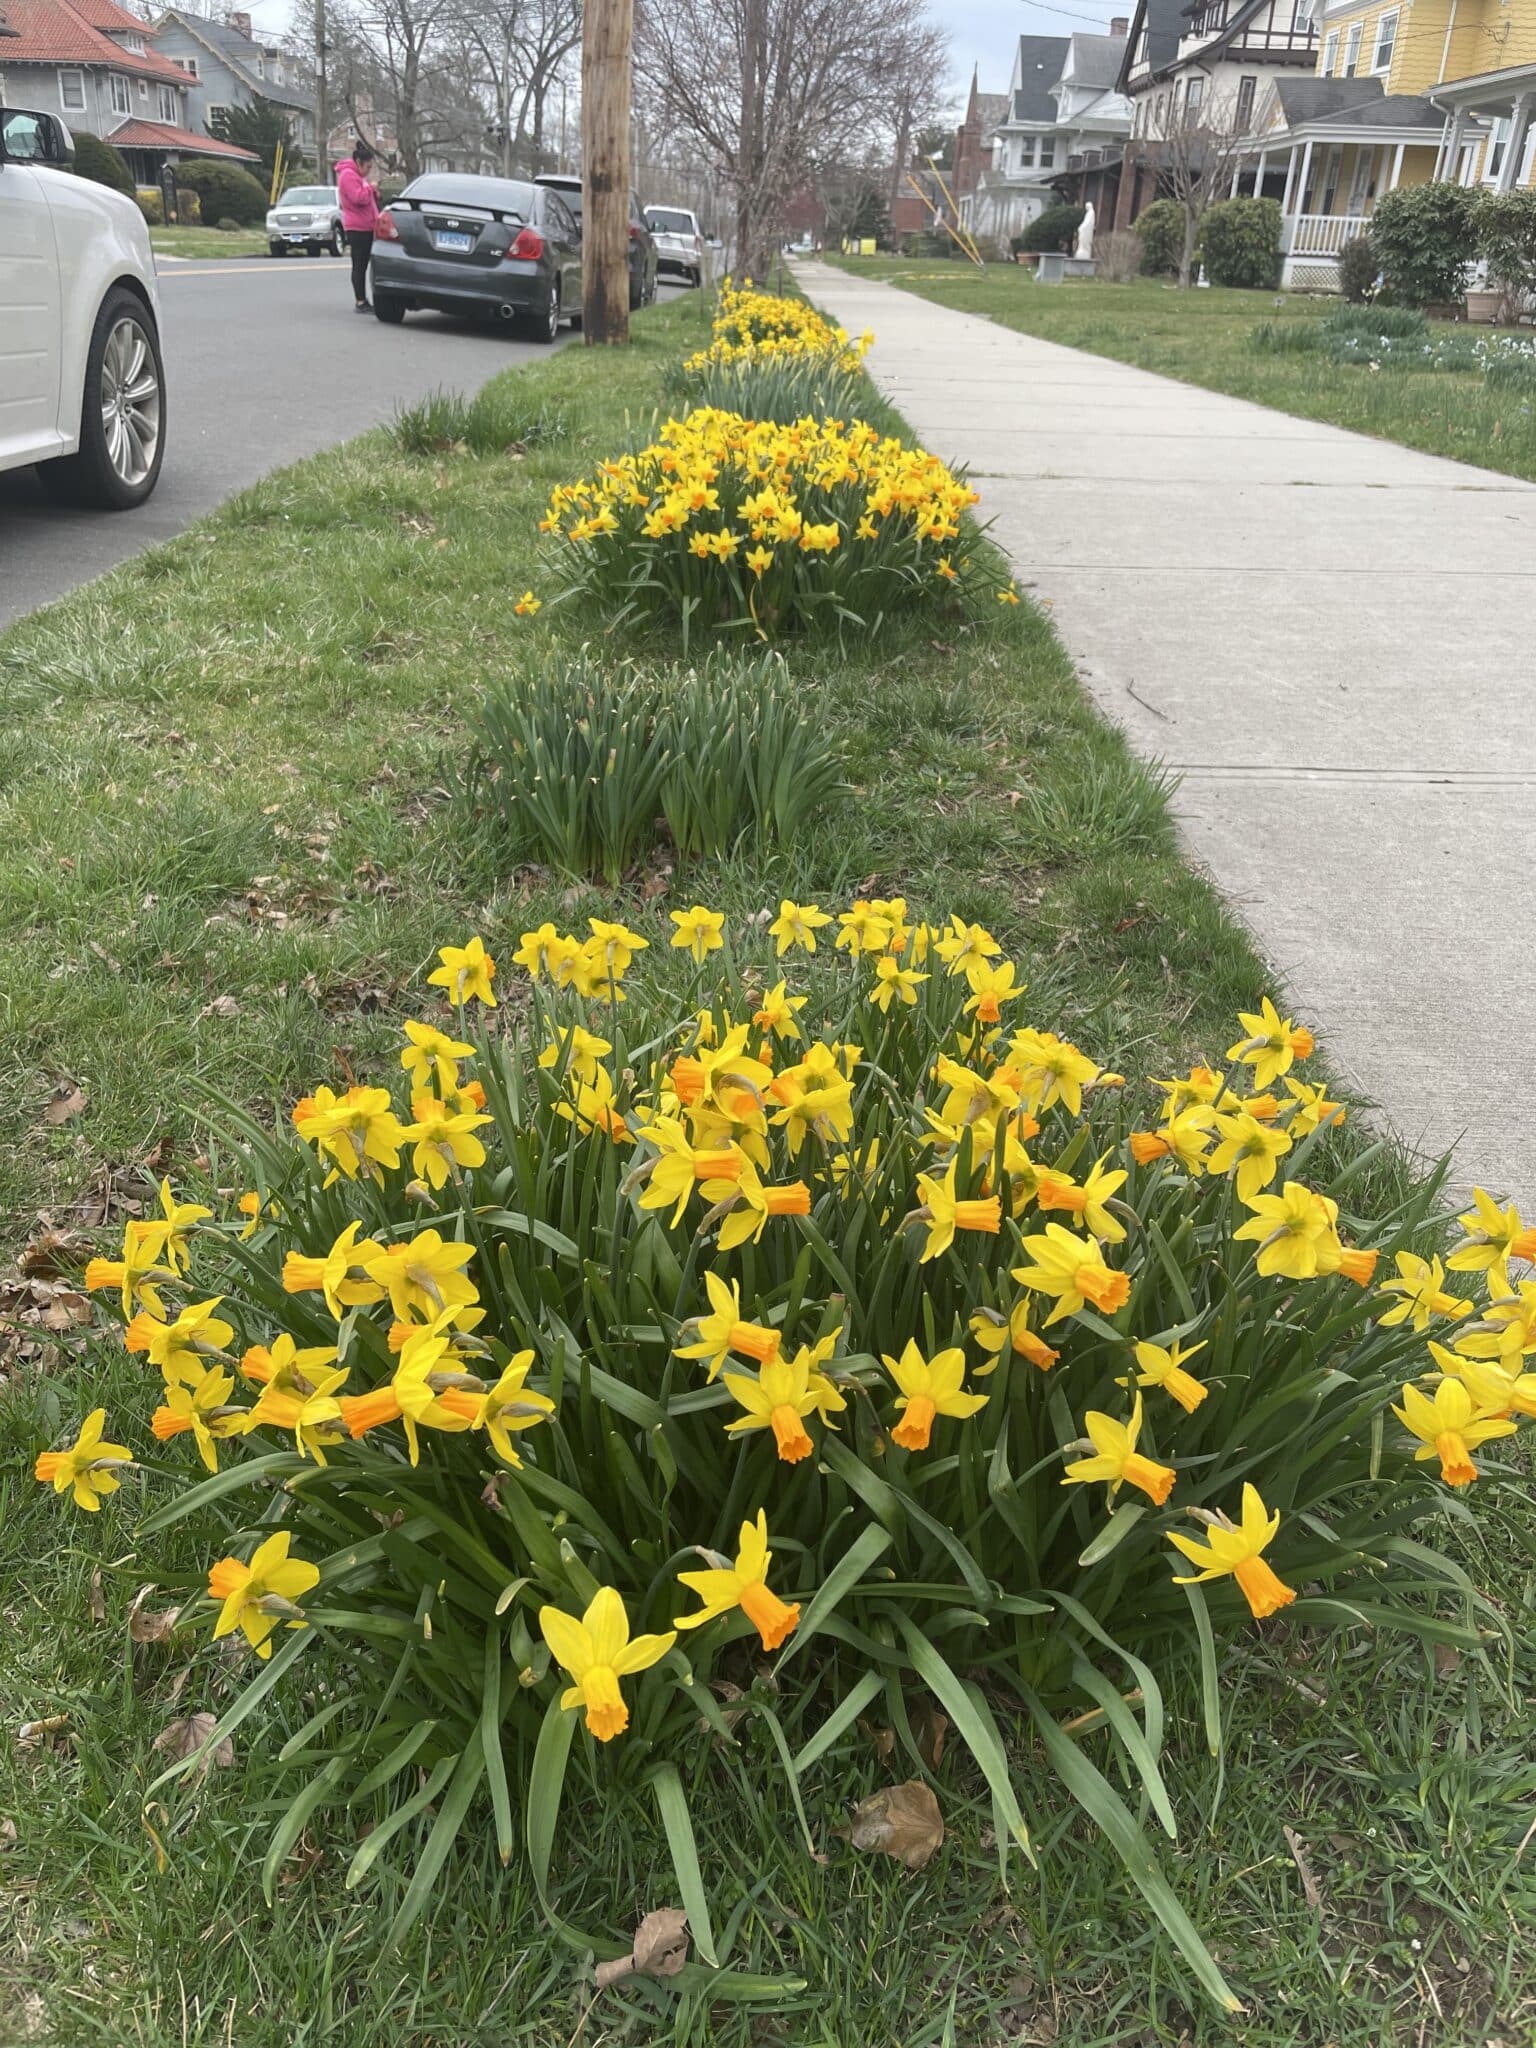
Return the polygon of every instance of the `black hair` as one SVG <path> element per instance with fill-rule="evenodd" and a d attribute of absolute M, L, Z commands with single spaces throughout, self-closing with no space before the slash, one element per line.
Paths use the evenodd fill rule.
<path fill-rule="evenodd" d="M 371 145 L 364 139 L 358 138 L 354 143 L 351 154 L 354 160 L 359 163 L 366 163 L 374 160 L 375 152 Z"/>

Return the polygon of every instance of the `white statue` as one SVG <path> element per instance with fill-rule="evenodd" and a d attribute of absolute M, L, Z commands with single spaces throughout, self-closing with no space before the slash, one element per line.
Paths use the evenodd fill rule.
<path fill-rule="evenodd" d="M 1095 224 L 1095 208 L 1091 202 L 1086 205 L 1083 218 L 1077 231 L 1074 254 L 1077 259 L 1091 259 Z"/>

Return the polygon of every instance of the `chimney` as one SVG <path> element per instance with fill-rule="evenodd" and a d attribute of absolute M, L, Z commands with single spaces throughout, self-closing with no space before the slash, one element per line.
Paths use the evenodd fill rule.
<path fill-rule="evenodd" d="M 225 24 L 245 36 L 248 40 L 252 38 L 252 19 L 249 12 L 241 11 L 228 11 L 225 16 Z"/>
<path fill-rule="evenodd" d="M 1129 21 L 1127 17 L 1113 17 L 1109 25 L 1109 34 L 1113 37 L 1128 37 Z"/>

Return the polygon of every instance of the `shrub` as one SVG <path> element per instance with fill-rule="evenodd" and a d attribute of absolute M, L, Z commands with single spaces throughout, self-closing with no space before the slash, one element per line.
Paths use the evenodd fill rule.
<path fill-rule="evenodd" d="M 805 417 L 845 418 L 867 409 L 869 393 L 861 362 L 874 337 L 867 332 L 853 343 L 843 329 L 832 327 L 805 301 L 732 286 L 728 279 L 720 296 L 710 347 L 688 357 L 667 379 L 667 389 L 690 403 L 787 425 Z"/>
<path fill-rule="evenodd" d="M 135 183 L 125 159 L 118 150 L 88 131 L 74 133 L 74 173 L 89 181 L 98 183 L 129 196 L 136 196 Z"/>
<path fill-rule="evenodd" d="M 1323 333 L 1334 336 L 1356 334 L 1373 338 L 1388 337 L 1395 340 L 1420 341 L 1427 339 L 1429 331 L 1424 313 L 1410 307 L 1378 306 L 1366 307 L 1339 306 L 1330 310 L 1321 324 Z"/>
<path fill-rule="evenodd" d="M 229 216 L 218 218 L 215 224 L 215 231 L 222 233 L 238 233 L 242 231 L 242 223 Z"/>
<path fill-rule="evenodd" d="M 1141 239 L 1131 230 L 1110 230 L 1094 238 L 1094 254 L 1097 277 L 1111 283 L 1132 282 L 1142 271 L 1145 252 Z"/>
<path fill-rule="evenodd" d="M 1204 268 L 1212 286 L 1253 289 L 1272 289 L 1279 279 L 1281 216 L 1279 202 L 1262 198 L 1233 198 L 1212 204 L 1204 215 L 1202 238 Z"/>
<path fill-rule="evenodd" d="M 1371 234 L 1382 276 L 1384 296 L 1396 304 L 1417 308 L 1460 300 L 1464 294 L 1467 272 L 1475 251 L 1472 225 L 1473 193 L 1453 182 L 1440 181 L 1393 191 L 1382 196 L 1373 212 Z"/>
<path fill-rule="evenodd" d="M 1359 1185 L 1331 1145 L 1340 1108 L 1298 1074 L 1312 1038 L 1269 1007 L 1243 1018 L 1226 1066 L 1167 1081 L 1151 1127 L 1095 1057 L 1016 1013 L 1016 972 L 978 927 L 914 927 L 896 899 L 857 902 L 838 919 L 786 901 L 773 924 L 732 930 L 697 904 L 644 933 L 594 918 L 590 937 L 530 930 L 513 956 L 532 978 L 482 1031 L 498 983 L 480 941 L 446 949 L 432 979 L 456 1004 L 408 1027 L 394 1085 L 317 1088 L 277 1139 L 228 1110 L 241 1213 L 220 1215 L 172 1196 L 85 1277 L 132 1315 L 125 1342 L 165 1384 L 108 1438 L 98 1409 L 73 1445 L 38 1458 L 39 1479 L 115 1516 L 140 1493 L 133 1445 L 156 1443 L 138 1537 L 107 1526 L 114 1555 L 186 1522 L 209 1566 L 179 1588 L 181 1630 L 243 1636 L 261 1661 L 205 1738 L 209 1750 L 288 1681 L 296 1727 L 267 1757 L 288 1785 L 265 1867 L 269 1891 L 306 1824 L 356 1846 L 349 1885 L 391 1849 L 415 1863 L 394 1933 L 428 1904 L 459 1829 L 483 1811 L 507 1864 L 525 1841 L 542 1903 L 565 1796 L 658 1800 L 693 1938 L 712 1962 L 715 1942 L 679 1767 L 699 1767 L 701 1724 L 746 1769 L 783 1768 L 795 1801 L 823 1758 L 866 1755 L 856 1718 L 877 1703 L 925 1776 L 904 1700 L 931 1696 L 989 1792 L 1001 1866 L 1028 1848 L 1046 1784 L 1110 1834 L 1150 1908 L 1213 2000 L 1233 1998 L 1146 1841 L 1137 1809 L 1178 1830 L 1161 1767 L 1167 1680 L 1199 1661 L 1205 1741 L 1222 1753 L 1223 1645 L 1280 1611 L 1297 1657 L 1312 1631 L 1403 1629 L 1474 1655 L 1509 1625 L 1423 1537 L 1467 1524 L 1466 1492 L 1531 1407 L 1518 1351 L 1533 1314 L 1509 1283 L 1536 1236 L 1481 1194 L 1443 1271 L 1426 1187 L 1381 1215 L 1350 1214 Z M 1034 1739 L 1011 1769 L 1004 1727 L 1018 1717 Z M 763 1741 L 738 1747 L 731 1721 L 762 1721 Z M 198 1768 L 196 1752 L 144 1789 Z"/>
<path fill-rule="evenodd" d="M 697 407 L 683 421 L 669 420 L 654 444 L 604 463 L 595 477 L 555 489 L 540 529 L 557 538 L 572 599 L 595 601 L 615 623 L 631 617 L 680 622 L 685 654 L 694 625 L 764 636 L 811 628 L 876 630 L 887 616 L 977 594 L 980 573 L 959 546 L 962 514 L 978 497 L 936 457 L 880 435 L 867 424 L 808 420 L 788 428 Z"/>
<path fill-rule="evenodd" d="M 1485 191 L 1476 198 L 1471 214 L 1477 253 L 1487 261 L 1490 283 L 1503 294 L 1498 317 L 1513 325 L 1529 307 L 1536 290 L 1536 190 L 1526 188 L 1505 192 Z"/>
<path fill-rule="evenodd" d="M 1170 198 L 1154 202 L 1143 210 L 1133 224 L 1133 230 L 1142 241 L 1144 252 L 1143 270 L 1149 275 L 1177 275 L 1181 262 L 1185 229 L 1185 215 L 1179 204 Z"/>
<path fill-rule="evenodd" d="M 1338 259 L 1339 288 L 1344 299 L 1353 304 L 1364 304 L 1375 296 L 1379 267 L 1374 246 L 1368 233 L 1353 237 L 1344 244 Z"/>
<path fill-rule="evenodd" d="M 134 195 L 147 225 L 157 227 L 164 225 L 164 206 L 163 195 L 158 187 L 136 188 Z"/>
<path fill-rule="evenodd" d="M 1248 346 L 1256 353 L 1283 355 L 1316 353 L 1324 347 L 1323 323 L 1315 318 L 1303 317 L 1284 321 L 1266 321 L 1255 325 L 1248 338 Z"/>
<path fill-rule="evenodd" d="M 1020 238 L 1023 248 L 1028 251 L 1072 253 L 1077 232 L 1085 215 L 1085 207 L 1058 203 L 1047 207 L 1036 219 L 1027 225 Z"/>
<path fill-rule="evenodd" d="M 497 818 L 514 858 L 537 858 L 572 876 L 600 876 L 612 885 L 655 844 L 659 813 L 680 856 L 719 858 L 745 837 L 762 845 L 794 843 L 808 821 L 841 787 L 841 751 L 828 737 L 814 693 L 792 680 L 778 655 L 715 650 L 698 669 L 649 669 L 597 659 L 585 648 L 579 658 L 553 670 L 541 667 L 506 679 L 491 689 L 472 724 L 472 748 L 464 786 L 472 807 Z"/>
<path fill-rule="evenodd" d="M 189 160 L 176 165 L 178 187 L 198 193 L 203 219 L 213 219 L 221 231 L 229 223 L 236 227 L 259 226 L 264 223 L 267 209 L 267 193 L 256 179 L 238 166 L 211 160 Z"/>
<path fill-rule="evenodd" d="M 473 396 L 439 390 L 410 408 L 398 408 L 389 428 L 400 450 L 408 456 L 438 456 L 449 452 L 486 457 L 518 452 L 562 438 L 569 432 L 566 413 L 539 400 L 518 372 L 494 379 Z"/>

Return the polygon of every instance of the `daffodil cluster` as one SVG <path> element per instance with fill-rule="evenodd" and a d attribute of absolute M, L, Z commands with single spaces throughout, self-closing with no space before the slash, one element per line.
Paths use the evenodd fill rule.
<path fill-rule="evenodd" d="M 714 364 L 732 362 L 747 356 L 766 358 L 816 354 L 840 369 L 858 370 L 875 337 L 867 331 L 854 342 L 843 328 L 831 325 L 807 300 L 764 292 L 747 279 L 739 287 L 727 279 L 722 287 L 712 325 L 712 341 L 708 349 L 696 353 L 684 362 L 685 373 L 699 372 Z"/>
<path fill-rule="evenodd" d="M 805 416 L 847 418 L 868 411 L 863 359 L 874 339 L 869 332 L 853 341 L 844 329 L 832 326 L 804 300 L 777 296 L 726 281 L 714 320 L 711 345 L 687 358 L 667 386 L 697 405 L 716 407 L 755 419 L 788 423 Z"/>
<path fill-rule="evenodd" d="M 806 416 L 785 425 L 702 406 L 666 423 L 655 443 L 603 463 L 595 476 L 555 488 L 540 529 L 559 543 L 572 587 L 612 604 L 711 628 L 733 625 L 770 634 L 820 624 L 837 627 L 851 615 L 868 621 L 970 592 L 976 583 L 960 521 L 979 496 L 936 457 L 858 422 Z"/>

